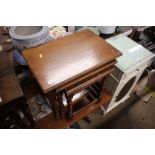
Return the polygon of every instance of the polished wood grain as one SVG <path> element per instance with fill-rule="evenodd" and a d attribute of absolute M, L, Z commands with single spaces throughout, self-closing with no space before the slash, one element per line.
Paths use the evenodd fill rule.
<path fill-rule="evenodd" d="M 93 75 L 89 77 L 84 79 L 83 81 L 81 77 L 81 80 L 80 81 L 74 84 L 69 87 L 66 87 L 67 95 L 73 94 L 78 92 L 83 89 L 86 88 L 91 85 L 97 81 L 101 79 L 108 74 L 112 72 L 113 68 L 113 65 L 110 66 L 110 65 L 106 67 L 95 74 L 93 74 Z"/>
<path fill-rule="evenodd" d="M 63 38 L 58 40 L 52 41 L 48 43 L 35 48 L 29 49 L 23 51 L 23 55 L 27 62 L 30 68 L 41 87 L 44 92 L 46 93 L 61 86 L 70 81 L 76 79 L 84 74 L 85 74 L 96 68 L 105 64 L 115 59 L 121 55 L 119 51 L 110 45 L 101 38 L 89 30 L 85 30 Z"/>
<path fill-rule="evenodd" d="M 111 67 L 112 67 L 118 62 L 115 60 L 112 61 L 100 67 L 95 69 L 96 70 L 91 70 L 93 71 L 86 73 L 88 74 L 84 74 L 78 78 L 74 80 L 72 80 L 69 82 L 65 84 L 60 87 L 58 87 L 56 91 L 58 92 L 63 90 L 66 89 L 67 89 L 67 90 L 71 88 L 69 87 L 75 87 L 78 83 L 78 85 L 84 81 L 87 81 L 96 76 L 102 72 L 104 72 L 106 68 Z"/>

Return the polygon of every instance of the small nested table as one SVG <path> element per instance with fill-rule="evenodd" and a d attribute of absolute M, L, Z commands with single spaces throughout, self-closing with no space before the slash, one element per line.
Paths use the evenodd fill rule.
<path fill-rule="evenodd" d="M 44 124 L 43 121 L 44 119 L 39 122 L 39 124 L 43 124 L 39 127 L 46 128 L 62 128 L 87 115 L 98 108 L 102 105 L 107 103 L 111 98 L 111 96 L 104 87 L 105 80 L 107 75 L 113 70 L 114 65 L 116 62 L 116 58 L 122 54 L 119 51 L 106 42 L 101 38 L 89 30 L 85 30 L 65 37 L 61 39 L 55 40 L 43 45 L 39 46 L 35 48 L 29 49 L 23 51 L 23 55 L 27 62 L 27 63 L 39 84 L 42 90 L 47 96 L 50 102 L 51 107 L 53 112 L 52 114 L 57 120 L 49 126 L 50 123 Z M 51 120 L 54 120 L 53 117 Z"/>
<path fill-rule="evenodd" d="M 16 124 L 21 128 L 30 128 L 35 126 L 35 123 L 31 114 L 28 107 L 19 84 L 16 78 L 16 76 L 10 63 L 7 55 L 6 52 L 0 52 L 0 123 L 0 128 L 9 128 L 9 123 L 10 125 L 13 123 L 9 122 L 12 120 L 15 121 L 15 125 Z M 23 115 L 25 116 L 21 116 L 21 113 L 25 114 Z M 28 120 L 28 122 L 26 121 L 23 120 Z"/>

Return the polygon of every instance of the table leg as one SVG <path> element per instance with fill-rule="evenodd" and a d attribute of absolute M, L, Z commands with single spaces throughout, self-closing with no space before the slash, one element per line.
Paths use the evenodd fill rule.
<path fill-rule="evenodd" d="M 66 94 L 67 102 L 67 117 L 68 119 L 72 118 L 72 112 L 73 114 L 72 110 L 72 106 L 71 104 L 73 96 L 74 95 L 67 96 Z"/>
<path fill-rule="evenodd" d="M 59 108 L 56 97 L 56 92 L 54 91 L 50 92 L 47 94 L 47 98 L 48 97 L 51 108 L 56 119 L 58 119 L 59 115 Z"/>
<path fill-rule="evenodd" d="M 100 101 L 103 95 L 105 87 L 106 81 L 106 77 L 104 77 L 101 81 L 99 95 L 99 99 L 98 97 L 99 101 Z"/>
<path fill-rule="evenodd" d="M 62 100 L 63 92 L 58 92 L 57 95 L 58 100 L 59 104 L 60 113 L 62 120 L 64 118 L 66 113 L 65 108 L 63 104 L 63 98 Z"/>

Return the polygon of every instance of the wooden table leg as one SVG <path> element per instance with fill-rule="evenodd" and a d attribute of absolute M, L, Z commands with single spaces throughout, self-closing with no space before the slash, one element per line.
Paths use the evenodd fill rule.
<path fill-rule="evenodd" d="M 99 99 L 98 97 L 99 101 L 100 101 L 103 95 L 105 87 L 106 81 L 106 77 L 104 77 L 101 81 L 99 95 Z"/>
<path fill-rule="evenodd" d="M 74 95 L 67 96 L 66 94 L 67 102 L 67 117 L 68 119 L 72 118 L 72 112 L 73 114 L 72 110 L 72 106 L 71 104 L 73 96 Z"/>
<path fill-rule="evenodd" d="M 58 92 L 57 95 L 58 100 L 59 104 L 59 109 L 62 120 L 65 116 L 66 112 L 65 108 L 63 104 L 63 102 L 62 95 L 63 97 L 63 92 Z"/>
<path fill-rule="evenodd" d="M 47 96 L 48 97 L 50 104 L 51 108 L 56 119 L 60 118 L 59 117 L 59 106 L 57 102 L 56 96 L 56 92 L 54 91 L 50 92 L 47 94 Z"/>

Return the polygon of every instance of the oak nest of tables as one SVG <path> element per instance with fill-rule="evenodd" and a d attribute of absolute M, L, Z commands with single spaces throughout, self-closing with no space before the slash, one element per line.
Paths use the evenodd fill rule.
<path fill-rule="evenodd" d="M 84 30 L 57 40 L 51 41 L 43 45 L 33 48 L 24 50 L 22 53 L 30 69 L 34 75 L 42 90 L 48 99 L 53 113 L 38 121 L 38 127 L 43 128 L 64 128 L 70 125 L 74 122 L 78 120 L 110 101 L 111 95 L 105 88 L 106 77 L 113 69 L 117 59 L 121 54 L 120 52 L 90 30 Z"/>

